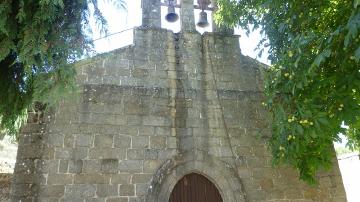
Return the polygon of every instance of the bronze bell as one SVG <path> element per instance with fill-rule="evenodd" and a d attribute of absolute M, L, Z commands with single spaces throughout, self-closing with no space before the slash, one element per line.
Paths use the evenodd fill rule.
<path fill-rule="evenodd" d="M 209 23 L 207 19 L 207 13 L 205 11 L 201 11 L 200 14 L 199 20 L 197 24 L 197 26 L 204 28 L 210 25 L 209 24 Z"/>
<path fill-rule="evenodd" d="M 179 18 L 178 14 L 175 11 L 175 7 L 173 5 L 169 5 L 168 8 L 168 13 L 165 17 L 166 20 L 171 23 L 174 22 L 176 22 Z"/>

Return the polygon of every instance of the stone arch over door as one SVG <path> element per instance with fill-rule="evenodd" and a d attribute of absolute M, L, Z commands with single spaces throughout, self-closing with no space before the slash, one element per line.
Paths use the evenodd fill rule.
<path fill-rule="evenodd" d="M 245 193 L 243 192 L 243 188 L 239 178 L 235 173 L 231 166 L 221 161 L 216 160 L 212 158 L 212 160 L 208 162 L 196 160 L 188 161 L 184 162 L 171 160 L 166 161 L 157 171 L 151 182 L 146 201 L 149 202 L 156 202 L 161 201 L 168 202 L 172 192 L 177 183 L 186 175 L 192 173 L 196 173 L 201 175 L 205 177 L 209 180 L 215 185 L 219 192 L 223 201 L 224 202 L 245 202 Z"/>
<path fill-rule="evenodd" d="M 208 179 L 204 176 L 200 174 L 196 173 L 191 173 L 186 175 L 178 181 L 171 193 L 169 200 L 169 202 L 221 202 L 223 201 L 220 193 L 217 187 Z"/>

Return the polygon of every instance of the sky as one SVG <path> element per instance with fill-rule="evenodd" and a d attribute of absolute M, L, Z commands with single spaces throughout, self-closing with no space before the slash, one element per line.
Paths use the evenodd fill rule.
<path fill-rule="evenodd" d="M 108 23 L 109 34 L 114 34 L 104 38 L 100 33 L 96 27 L 95 21 L 91 18 L 90 22 L 93 29 L 93 37 L 96 52 L 101 53 L 106 52 L 133 44 L 132 28 L 136 27 L 141 25 L 141 0 L 125 0 L 126 4 L 126 9 L 116 8 L 111 2 L 103 0 L 104 1 L 99 1 L 99 7 Z M 266 59 L 268 54 L 263 54 L 262 58 L 257 58 L 257 51 L 254 50 L 261 37 L 259 31 L 254 31 L 248 37 L 242 29 L 235 29 L 235 34 L 240 35 L 240 47 L 243 55 L 249 56 L 269 65 L 271 63 Z M 162 28 L 169 29 L 179 33 L 180 29 L 180 20 L 174 23 L 170 23 L 165 20 L 165 16 L 167 12 L 167 8 L 162 6 Z M 201 33 L 212 30 L 211 25 L 205 29 L 197 27 L 197 30 Z M 194 10 L 195 22 L 198 22 L 199 10 Z M 211 15 L 209 12 L 208 17 L 209 21 L 211 21 Z M 175 10 L 179 15 L 179 8 Z"/>

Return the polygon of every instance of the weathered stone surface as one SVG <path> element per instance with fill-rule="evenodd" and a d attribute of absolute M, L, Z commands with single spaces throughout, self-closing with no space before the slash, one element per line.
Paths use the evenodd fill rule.
<path fill-rule="evenodd" d="M 141 173 L 143 169 L 143 161 L 141 160 L 124 160 L 119 163 L 119 171 L 122 173 Z"/>
<path fill-rule="evenodd" d="M 90 174 L 80 174 L 74 175 L 74 183 L 77 184 L 108 184 L 110 181 L 110 176 L 108 175 L 100 174 L 96 173 L 92 173 Z"/>
<path fill-rule="evenodd" d="M 109 197 L 118 196 L 118 192 L 119 186 L 117 185 L 97 185 L 97 188 L 96 195 L 100 197 Z"/>
<path fill-rule="evenodd" d="M 122 184 L 124 185 L 120 185 L 120 196 L 134 196 L 135 194 L 135 186 L 132 184 Z"/>
<path fill-rule="evenodd" d="M 117 173 L 118 171 L 119 164 L 119 160 L 117 159 L 102 159 L 101 162 L 101 172 L 104 173 Z"/>
<path fill-rule="evenodd" d="M 130 174 L 115 174 L 111 176 L 111 184 L 129 184 L 131 180 L 132 175 Z"/>
<path fill-rule="evenodd" d="M 12 175 L 10 174 L 0 174 L 0 201 L 2 201 L 6 202 L 10 201 L 10 189 L 11 179 Z"/>
<path fill-rule="evenodd" d="M 66 185 L 65 188 L 65 197 L 81 198 L 88 197 L 94 197 L 96 192 L 96 188 L 94 185 L 84 184 L 82 185 Z"/>

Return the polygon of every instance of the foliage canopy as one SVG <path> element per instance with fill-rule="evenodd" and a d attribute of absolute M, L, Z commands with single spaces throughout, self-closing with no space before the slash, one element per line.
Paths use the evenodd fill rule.
<path fill-rule="evenodd" d="M 272 64 L 267 72 L 265 91 L 268 100 L 263 104 L 273 113 L 272 136 L 269 142 L 272 150 L 274 164 L 287 163 L 300 171 L 300 178 L 311 183 L 315 182 L 316 173 L 319 169 L 331 167 L 333 158 L 333 141 L 341 141 L 339 134 L 343 133 L 348 139 L 348 147 L 355 150 L 360 150 L 360 17 L 360 0 L 309 0 L 305 1 L 291 0 L 218 0 L 219 9 L 216 18 L 219 23 L 224 23 L 230 26 L 238 25 L 250 32 L 250 25 L 260 29 L 265 36 L 259 44 L 269 48 L 269 58 Z"/>
<path fill-rule="evenodd" d="M 92 10 L 99 26 L 106 32 L 106 21 L 102 16 L 97 4 L 97 0 L 4 0 L 0 2 L 0 137 L 5 134 L 15 135 L 20 125 L 26 118 L 28 108 L 35 102 L 39 102 L 47 104 L 55 103 L 60 98 L 75 89 L 75 80 L 76 72 L 71 63 L 80 57 L 86 52 L 92 50 L 92 42 L 86 33 L 90 30 L 89 19 Z M 118 0 L 118 5 L 123 6 L 124 1 Z"/>

